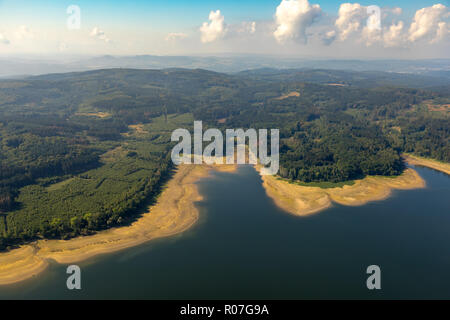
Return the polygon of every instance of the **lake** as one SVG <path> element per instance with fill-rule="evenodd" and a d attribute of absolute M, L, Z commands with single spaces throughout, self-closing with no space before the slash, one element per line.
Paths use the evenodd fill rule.
<path fill-rule="evenodd" d="M 205 200 L 197 204 L 200 209 L 200 220 L 193 228 L 178 236 L 156 240 L 140 246 L 112 254 L 100 256 L 80 264 L 82 271 L 82 291 L 69 291 L 66 287 L 66 266 L 53 264 L 44 273 L 26 282 L 0 288 L 0 299 L 224 299 L 345 299 L 349 298 L 378 299 L 450 298 L 450 176 L 429 169 L 415 168 L 427 183 L 427 188 L 409 191 L 395 191 L 389 199 L 357 207 L 347 207 L 335 204 L 332 208 L 308 217 L 296 217 L 277 208 L 265 194 L 260 177 L 252 167 L 242 165 L 236 173 L 216 173 L 198 183 Z M 380 265 L 382 290 L 371 291 L 366 288 L 366 270 L 369 265 Z"/>

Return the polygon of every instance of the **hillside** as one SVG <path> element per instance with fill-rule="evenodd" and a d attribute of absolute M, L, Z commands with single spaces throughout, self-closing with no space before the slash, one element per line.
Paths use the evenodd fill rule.
<path fill-rule="evenodd" d="M 434 77 L 376 72 L 358 72 L 327 70 L 260 70 L 226 74 L 199 69 L 173 69 L 153 70 L 109 69 L 78 73 L 52 74 L 0 82 L 0 249 L 37 238 L 66 238 L 128 223 L 136 218 L 140 208 L 156 198 L 164 181 L 170 177 L 172 167 L 170 133 L 177 128 L 190 128 L 195 120 L 204 120 L 204 127 L 280 129 L 280 177 L 305 183 L 340 183 L 370 175 L 398 176 L 405 169 L 400 153 L 406 152 L 450 163 L 450 133 L 449 116 L 450 92 L 446 90 L 447 82 Z"/>

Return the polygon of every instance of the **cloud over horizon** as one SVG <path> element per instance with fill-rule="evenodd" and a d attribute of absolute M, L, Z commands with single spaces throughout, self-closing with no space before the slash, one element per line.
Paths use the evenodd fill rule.
<path fill-rule="evenodd" d="M 363 21 L 368 18 L 366 7 L 361 6 L 359 3 L 345 3 L 340 6 L 338 13 L 338 17 L 336 21 L 335 20 L 335 25 L 338 31 L 340 40 L 346 40 L 351 34 L 362 31 Z"/>
<path fill-rule="evenodd" d="M 94 27 L 90 34 L 90 36 L 97 39 L 105 42 L 108 43 L 110 42 L 110 39 L 106 36 L 105 32 L 98 27 Z"/>
<path fill-rule="evenodd" d="M 213 42 L 223 37 L 226 33 L 226 27 L 223 14 L 222 15 L 220 10 L 210 11 L 209 18 L 210 22 L 204 22 L 200 29 L 201 35 L 201 42 L 206 43 Z"/>
<path fill-rule="evenodd" d="M 57 26 L 38 18 L 32 21 L 14 17 L 8 24 L 3 22 L 8 16 L 5 10 L 0 11 L 0 38 L 1 54 L 9 55 L 34 53 L 97 54 L 147 54 L 168 55 L 240 53 L 272 54 L 316 56 L 362 56 L 395 56 L 399 57 L 440 56 L 447 57 L 446 48 L 450 49 L 450 18 L 449 7 L 439 2 L 423 8 L 412 5 L 402 8 L 396 6 L 386 7 L 366 6 L 357 2 L 342 3 L 336 2 L 336 9 L 330 12 L 329 4 L 325 5 L 324 0 L 279 0 L 274 3 L 259 5 L 266 6 L 262 14 L 258 6 L 245 5 L 246 10 L 239 11 L 239 3 L 232 7 L 224 5 L 213 10 L 202 8 L 186 22 L 174 21 L 175 15 L 161 16 L 164 26 L 150 19 L 147 25 L 124 19 L 124 22 L 102 21 L 91 12 L 89 17 L 85 15 L 80 30 L 68 30 L 65 23 L 59 20 Z M 127 19 L 139 19 L 134 16 Z"/>
<path fill-rule="evenodd" d="M 307 36 L 306 32 L 307 28 L 311 26 L 316 19 L 322 15 L 322 10 L 319 5 L 315 4 L 311 5 L 308 0 L 282 0 L 276 10 L 275 17 L 277 28 L 274 32 L 275 39 L 280 43 L 282 43 L 288 40 L 302 41 L 303 43 L 307 43 Z"/>
<path fill-rule="evenodd" d="M 184 33 L 168 33 L 165 39 L 167 41 L 173 41 L 185 39 L 189 36 L 188 35 Z"/>
<path fill-rule="evenodd" d="M 358 43 L 362 43 L 369 47 L 378 44 L 384 47 L 407 47 L 421 40 L 425 40 L 431 43 L 437 43 L 447 37 L 449 33 L 449 25 L 447 21 L 450 16 L 448 8 L 442 4 L 438 4 L 420 9 L 416 11 L 409 28 L 405 24 L 403 20 L 394 19 L 390 21 L 386 18 L 390 15 L 398 16 L 402 14 L 402 8 L 380 8 L 379 12 L 371 6 L 363 6 L 358 3 L 345 3 L 340 6 L 338 16 L 334 24 L 334 28 L 322 37 L 323 43 L 329 45 L 336 41 L 344 42 L 352 41 Z"/>
<path fill-rule="evenodd" d="M 409 29 L 409 38 L 408 38 L 411 42 L 415 42 L 421 39 L 426 38 L 431 39 L 431 41 L 437 41 L 446 35 L 448 31 L 448 26 L 444 19 L 449 18 L 449 11 L 447 7 L 441 4 L 435 4 L 435 5 L 418 10 L 415 15 L 412 23 Z"/>

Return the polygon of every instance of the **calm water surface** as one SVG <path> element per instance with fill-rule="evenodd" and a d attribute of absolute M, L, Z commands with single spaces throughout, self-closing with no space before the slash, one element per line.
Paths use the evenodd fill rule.
<path fill-rule="evenodd" d="M 238 174 L 218 173 L 198 183 L 205 200 L 198 204 L 201 211 L 200 221 L 193 228 L 178 236 L 158 240 L 113 254 L 101 256 L 82 263 L 82 290 L 77 292 L 68 291 L 65 284 L 67 277 L 64 266 L 53 264 L 46 272 L 31 280 L 12 286 L 0 287 L 0 299 L 18 298 L 33 299 L 102 299 L 112 298 L 141 299 L 279 299 L 342 298 L 450 298 L 450 176 L 429 169 L 415 168 L 427 182 L 427 189 L 408 191 L 396 191 L 390 199 L 358 207 L 345 207 L 339 205 L 315 215 L 304 218 L 292 216 L 277 208 L 265 194 L 260 178 L 252 167 L 240 167 Z M 366 289 L 366 267 L 373 264 L 380 265 L 382 273 L 382 290 L 375 292 Z"/>

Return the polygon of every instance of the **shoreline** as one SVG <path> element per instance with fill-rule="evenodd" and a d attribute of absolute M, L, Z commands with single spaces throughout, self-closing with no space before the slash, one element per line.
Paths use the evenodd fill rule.
<path fill-rule="evenodd" d="M 159 196 L 156 203 L 148 208 L 147 212 L 129 226 L 119 227 L 101 231 L 93 235 L 77 237 L 69 240 L 39 240 L 8 252 L 0 253 L 0 285 L 10 285 L 30 279 L 46 270 L 51 259 L 60 264 L 71 264 L 80 262 L 99 255 L 115 252 L 142 244 L 153 239 L 167 237 L 184 232 L 196 223 L 199 217 L 199 211 L 194 203 L 203 199 L 198 190 L 197 181 L 209 176 L 211 171 L 228 172 L 235 172 L 237 165 L 180 165 L 172 179 L 168 182 Z"/>
<path fill-rule="evenodd" d="M 284 181 L 273 176 L 262 176 L 263 186 L 267 194 L 274 202 L 277 206 L 291 214 L 298 216 L 308 216 L 319 212 L 331 207 L 335 203 L 347 206 L 361 206 L 374 201 L 379 201 L 387 199 L 391 194 L 393 189 L 402 190 L 408 190 L 426 187 L 425 182 L 414 169 L 406 169 L 404 173 L 397 177 L 390 177 L 370 176 L 360 180 L 356 180 L 355 184 L 332 188 L 308 187 L 295 184 Z"/>
<path fill-rule="evenodd" d="M 433 169 L 444 173 L 448 175 L 450 175 L 450 163 L 446 163 L 431 159 L 421 157 L 412 155 L 410 154 L 404 154 L 403 157 L 405 161 L 412 165 L 425 167 Z"/>
<path fill-rule="evenodd" d="M 99 255 L 115 252 L 142 244 L 154 239 L 167 237 L 184 232 L 195 224 L 199 217 L 199 211 L 194 204 L 203 199 L 198 190 L 197 182 L 206 177 L 213 171 L 226 172 L 235 172 L 237 165 L 204 165 L 179 165 L 173 179 L 167 182 L 157 200 L 142 216 L 129 226 L 119 227 L 101 231 L 93 235 L 77 237 L 69 240 L 39 240 L 8 252 L 0 253 L 0 286 L 18 283 L 32 278 L 45 271 L 49 265 L 50 260 L 63 264 L 78 263 Z M 426 187 L 425 182 L 414 169 L 408 168 L 402 175 L 395 177 L 370 176 L 360 180 L 356 180 L 355 184 L 332 188 L 326 188 L 303 186 L 279 179 L 275 176 L 262 176 L 263 186 L 267 194 L 277 206 L 291 214 L 298 216 L 308 216 L 329 208 L 335 203 L 348 206 L 361 206 L 373 201 L 380 201 L 389 198 L 393 190 L 408 190 Z M 410 164 L 427 167 L 450 174 L 450 164 L 443 163 L 410 155 L 404 155 L 405 160 Z M 259 167 L 254 167 L 259 173 Z"/>

